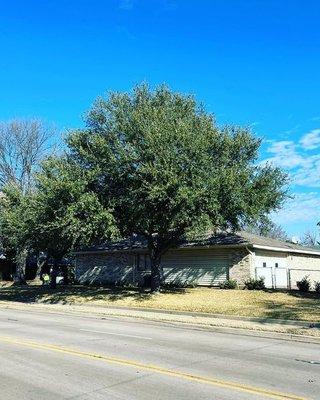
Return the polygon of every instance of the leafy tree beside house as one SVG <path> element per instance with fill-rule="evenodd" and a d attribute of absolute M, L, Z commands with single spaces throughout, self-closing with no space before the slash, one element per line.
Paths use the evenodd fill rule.
<path fill-rule="evenodd" d="M 153 91 L 146 85 L 140 85 L 131 93 L 113 93 L 107 98 L 99 98 L 87 115 L 85 128 L 71 133 L 67 140 L 70 159 L 79 170 L 93 172 L 90 183 L 86 189 L 103 210 L 110 210 L 122 238 L 138 233 L 146 238 L 151 262 L 151 283 L 153 291 L 159 291 L 162 276 L 161 257 L 171 247 L 175 245 L 190 231 L 200 226 L 218 229 L 234 229 L 260 219 L 272 211 L 280 207 L 286 196 L 287 177 L 282 171 L 270 165 L 261 166 L 256 162 L 261 141 L 247 129 L 235 126 L 219 127 L 212 116 L 196 103 L 195 98 L 170 91 L 167 87 L 162 86 Z M 70 222 L 69 229 L 74 229 Z"/>
<path fill-rule="evenodd" d="M 70 161 L 66 155 L 59 157 L 49 157 L 42 165 L 40 172 L 36 175 L 35 184 L 35 192 L 29 198 L 31 217 L 29 221 L 28 230 L 33 248 L 46 252 L 49 258 L 53 260 L 53 275 L 55 275 L 57 266 L 63 257 L 69 254 L 72 249 L 79 245 L 89 244 L 116 238 L 118 234 L 112 213 L 101 204 L 97 194 L 90 189 L 91 180 L 95 175 L 94 171 L 87 171 Z M 51 279 L 54 287 L 56 279 Z"/>
<path fill-rule="evenodd" d="M 30 239 L 28 229 L 29 218 L 28 197 L 34 189 L 34 173 L 50 147 L 50 140 L 53 136 L 54 131 L 38 119 L 24 120 L 19 119 L 0 123 L 0 188 L 1 192 L 0 203 L 0 238 L 3 249 L 7 257 L 15 261 L 16 267 L 16 271 L 14 279 L 16 284 L 21 284 L 25 283 L 25 272 L 27 255 L 30 249 Z"/>
<path fill-rule="evenodd" d="M 41 166 L 40 170 L 34 178 L 34 186 L 33 191 L 25 194 L 14 183 L 4 187 L 4 195 L 0 202 L 0 232 L 7 254 L 15 257 L 18 265 L 17 272 L 21 271 L 19 282 L 24 282 L 26 256 L 32 252 L 40 253 L 44 251 L 53 262 L 53 276 L 62 258 L 70 253 L 73 248 L 80 244 L 92 244 L 97 240 L 102 241 L 116 238 L 118 233 L 111 212 L 103 207 L 96 194 L 90 190 L 91 177 L 94 176 L 94 171 L 86 171 L 81 169 L 76 165 L 68 161 L 68 157 L 49 157 Z M 55 280 L 51 279 L 53 286 L 55 286 Z"/>
<path fill-rule="evenodd" d="M 85 128 L 71 133 L 67 139 L 68 148 L 65 155 L 50 158 L 44 163 L 35 180 L 34 190 L 19 200 L 11 210 L 5 210 L 15 224 L 3 226 L 16 227 L 18 242 L 48 252 L 56 261 L 78 245 L 138 234 L 146 237 L 151 263 L 151 282 L 153 291 L 159 291 L 162 276 L 161 257 L 171 247 L 177 244 L 184 236 L 200 229 L 234 229 L 260 219 L 281 205 L 286 196 L 287 178 L 280 170 L 269 165 L 261 166 L 256 163 L 261 142 L 245 128 L 230 126 L 221 128 L 216 125 L 214 118 L 198 105 L 193 97 L 172 92 L 163 85 L 152 92 L 146 85 L 140 85 L 131 93 L 113 93 L 107 98 L 98 99 L 87 115 Z"/>
<path fill-rule="evenodd" d="M 46 136 L 40 129 L 40 124 L 33 122 L 16 122 L 8 124 L 2 138 L 3 146 L 12 132 L 19 136 L 14 141 L 14 151 L 23 153 L 25 147 L 29 147 L 21 160 L 21 166 L 17 169 L 18 173 L 1 163 L 1 144 L 0 139 L 0 182 L 3 182 L 2 195 L 0 199 L 0 236 L 7 257 L 15 260 L 16 266 L 15 283 L 25 283 L 26 261 L 28 255 L 45 253 L 47 257 L 38 257 L 39 262 L 37 274 L 41 271 L 41 261 L 53 260 L 54 268 L 76 245 L 93 243 L 97 240 L 102 241 L 115 238 L 117 234 L 116 225 L 110 210 L 104 208 L 97 195 L 90 188 L 90 180 L 94 175 L 94 171 L 85 171 L 75 164 L 70 162 L 67 156 L 63 155 L 58 157 L 51 156 L 41 163 L 41 158 Z M 3 159 L 6 159 L 4 150 Z M 22 169 L 27 168 L 28 173 Z M 19 149 L 20 144 L 24 149 Z M 8 170 L 8 175 L 3 174 Z M 11 149 L 12 145 L 6 145 Z"/>
<path fill-rule="evenodd" d="M 8 183 L 3 189 L 3 195 L 0 200 L 0 235 L 2 244 L 7 258 L 15 260 L 16 267 L 15 280 L 16 283 L 21 284 L 25 283 L 25 270 L 27 257 L 31 247 L 29 224 L 30 212 L 28 197 L 22 193 L 21 189 L 15 183 Z"/>

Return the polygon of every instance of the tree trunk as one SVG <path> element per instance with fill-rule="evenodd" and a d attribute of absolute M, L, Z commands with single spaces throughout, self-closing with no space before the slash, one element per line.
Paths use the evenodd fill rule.
<path fill-rule="evenodd" d="M 41 280 L 42 278 L 43 271 L 43 267 L 44 267 L 47 261 L 46 257 L 41 256 L 39 255 L 37 259 L 37 267 L 35 279 L 37 280 Z"/>
<path fill-rule="evenodd" d="M 64 285 L 68 285 L 69 283 L 69 277 L 68 270 L 68 266 L 64 266 L 62 269 L 63 279 L 63 283 Z"/>
<path fill-rule="evenodd" d="M 22 285 L 26 284 L 26 276 L 25 278 L 26 270 L 26 264 L 28 252 L 26 249 L 21 249 L 23 250 L 18 251 L 16 257 L 16 272 L 14 278 L 14 284 L 17 285 Z"/>
<path fill-rule="evenodd" d="M 54 257 L 53 264 L 53 265 L 50 272 L 50 288 L 55 289 L 56 289 L 56 284 L 57 286 L 56 280 L 58 272 L 58 260 L 55 258 Z"/>
<path fill-rule="evenodd" d="M 161 264 L 161 258 L 171 247 L 177 243 L 183 232 L 182 227 L 179 231 L 165 235 L 159 236 L 161 235 L 153 234 L 149 235 L 148 240 L 148 247 L 151 265 L 151 292 L 155 293 L 159 292 L 163 279 L 163 270 Z"/>
<path fill-rule="evenodd" d="M 151 255 L 150 259 L 151 263 L 151 291 L 152 293 L 156 293 L 160 292 L 160 289 L 162 281 L 162 273 L 161 260 L 160 256 L 157 256 Z"/>

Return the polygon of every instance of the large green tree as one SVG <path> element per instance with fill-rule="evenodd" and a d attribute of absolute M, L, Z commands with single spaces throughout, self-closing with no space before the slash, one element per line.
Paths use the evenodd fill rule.
<path fill-rule="evenodd" d="M 16 266 L 16 272 L 14 278 L 16 284 L 25 284 L 25 277 L 26 261 L 30 244 L 27 232 L 29 215 L 26 210 L 28 206 L 28 197 L 34 189 L 34 173 L 39 167 L 39 165 L 51 147 L 52 140 L 54 136 L 54 130 L 39 120 L 35 119 L 27 120 L 18 119 L 6 122 L 0 122 L 0 188 L 2 196 L 0 215 L 0 241 L 7 257 L 14 261 Z"/>
<path fill-rule="evenodd" d="M 71 133 L 67 140 L 72 161 L 82 170 L 93 172 L 90 189 L 99 199 L 104 207 L 111 210 L 120 233 L 124 237 L 134 234 L 140 234 L 146 238 L 151 262 L 152 291 L 159 290 L 162 276 L 161 257 L 171 247 L 175 245 L 190 231 L 199 226 L 217 229 L 235 229 L 244 224 L 258 219 L 281 206 L 286 196 L 287 177 L 282 171 L 269 165 L 262 165 L 257 162 L 261 141 L 247 129 L 235 126 L 218 127 L 213 116 L 200 107 L 193 97 L 175 93 L 162 86 L 153 91 L 143 84 L 135 88 L 132 93 L 113 93 L 97 100 L 87 115 L 85 128 Z"/>
<path fill-rule="evenodd" d="M 29 225 L 30 218 L 29 197 L 22 192 L 21 188 L 14 183 L 8 183 L 3 188 L 2 194 L 0 200 L 0 233 L 1 241 L 6 257 L 15 261 L 16 269 L 14 280 L 16 284 L 21 284 L 25 283 L 25 272 L 26 262 L 31 246 Z"/>
<path fill-rule="evenodd" d="M 15 185 L 7 185 L 4 189 L 4 195 L 0 202 L 0 231 L 4 239 L 5 248 L 9 252 L 16 253 L 24 257 L 23 263 L 30 252 L 40 253 L 45 252 L 47 256 L 53 262 L 52 277 L 51 283 L 55 286 L 54 276 L 57 271 L 57 267 L 62 258 L 67 255 L 78 245 L 90 244 L 116 238 L 118 233 L 111 210 L 105 208 L 99 200 L 98 194 L 90 190 L 91 179 L 94 175 L 94 171 L 86 171 L 68 160 L 67 156 L 49 157 L 42 165 L 34 180 L 34 190 L 27 194 L 22 194 L 21 190 Z"/>
<path fill-rule="evenodd" d="M 29 207 L 31 215 L 28 231 L 31 237 L 32 246 L 39 251 L 45 251 L 53 261 L 53 267 L 57 266 L 63 257 L 69 254 L 76 246 L 95 243 L 116 238 L 118 234 L 114 218 L 110 209 L 105 207 L 99 198 L 99 194 L 91 190 L 92 180 L 95 176 L 95 171 L 86 170 L 81 168 L 65 156 L 48 158 L 42 165 L 41 170 L 36 176 L 36 190 L 29 198 Z"/>

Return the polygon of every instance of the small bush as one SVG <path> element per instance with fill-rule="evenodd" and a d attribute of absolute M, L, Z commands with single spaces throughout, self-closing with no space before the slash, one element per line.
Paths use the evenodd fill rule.
<path fill-rule="evenodd" d="M 221 289 L 236 289 L 238 285 L 236 280 L 230 279 L 225 281 L 219 285 Z"/>
<path fill-rule="evenodd" d="M 265 278 L 261 277 L 257 279 L 251 278 L 244 282 L 245 288 L 249 290 L 261 290 L 265 289 L 265 286 L 264 279 Z"/>
<path fill-rule="evenodd" d="M 177 280 L 178 281 L 173 281 L 164 283 L 162 284 L 162 288 L 167 289 L 181 289 L 189 287 L 195 287 L 197 286 L 190 283 L 190 284 L 185 283 Z"/>
<path fill-rule="evenodd" d="M 319 294 L 320 294 L 320 281 L 315 281 L 314 284 L 315 292 Z"/>
<path fill-rule="evenodd" d="M 197 282 L 188 282 L 177 280 L 169 282 L 168 282 L 161 285 L 163 289 L 181 289 L 192 288 L 196 288 L 200 285 L 197 284 Z"/>
<path fill-rule="evenodd" d="M 301 281 L 297 281 L 296 283 L 299 290 L 299 291 L 304 292 L 304 293 L 309 292 L 311 286 L 310 282 L 308 278 L 308 276 L 306 276 L 302 278 Z"/>

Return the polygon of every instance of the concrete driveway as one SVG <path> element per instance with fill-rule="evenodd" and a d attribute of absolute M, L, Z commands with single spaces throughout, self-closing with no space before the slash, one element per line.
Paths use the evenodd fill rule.
<path fill-rule="evenodd" d="M 111 399 L 162 399 L 223 399 L 320 399 L 320 345 L 253 336 L 245 333 L 232 333 L 204 330 L 179 325 L 140 321 L 136 319 L 71 315 L 9 309 L 0 309 L 0 399 L 8 400 Z"/>

